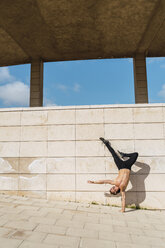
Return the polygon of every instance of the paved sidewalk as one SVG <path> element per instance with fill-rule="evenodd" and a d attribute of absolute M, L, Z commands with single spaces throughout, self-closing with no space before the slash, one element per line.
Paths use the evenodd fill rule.
<path fill-rule="evenodd" d="M 160 248 L 165 247 L 165 211 L 152 211 L 127 209 L 125 213 L 120 213 L 119 208 L 99 205 L 92 205 L 80 203 L 50 201 L 38 199 L 31 199 L 24 197 L 0 195 L 0 247 L 11 248 L 67 248 L 71 247 L 76 248 L 150 248 Z"/>

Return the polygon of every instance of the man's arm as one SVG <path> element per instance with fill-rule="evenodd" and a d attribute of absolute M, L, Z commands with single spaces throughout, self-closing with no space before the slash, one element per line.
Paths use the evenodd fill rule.
<path fill-rule="evenodd" d="M 115 185 L 115 181 L 113 180 L 105 180 L 93 181 L 89 181 L 91 180 L 87 181 L 88 183 L 93 184 L 110 184 Z"/>
<path fill-rule="evenodd" d="M 121 212 L 125 212 L 125 191 L 121 191 L 122 203 L 122 207 Z"/>

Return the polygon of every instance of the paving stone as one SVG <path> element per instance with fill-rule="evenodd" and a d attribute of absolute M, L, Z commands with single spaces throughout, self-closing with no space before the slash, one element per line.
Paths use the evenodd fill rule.
<path fill-rule="evenodd" d="M 162 245 L 157 245 L 159 246 L 155 245 L 152 245 L 151 248 L 165 248 L 165 244 L 164 246 L 165 240 L 164 242 L 163 240 Z"/>
<path fill-rule="evenodd" d="M 120 226 L 113 225 L 113 231 L 117 233 L 128 234 L 132 234 L 130 233 L 134 234 L 143 235 L 144 231 L 145 230 L 139 229 L 141 228 L 129 227 L 124 227 L 124 228 Z"/>
<path fill-rule="evenodd" d="M 43 243 L 54 244 L 57 245 L 55 244 L 66 246 L 64 245 L 69 246 L 73 248 L 78 248 L 80 240 L 80 238 L 74 237 L 62 236 L 58 235 L 48 234 L 48 235 L 44 241 L 45 242 Z"/>
<path fill-rule="evenodd" d="M 113 231 L 113 227 L 111 225 L 97 224 L 89 223 L 85 223 L 84 229 L 94 230 L 105 231 Z"/>
<path fill-rule="evenodd" d="M 46 238 L 47 234 L 45 233 L 35 231 L 34 233 L 34 231 L 25 239 L 32 242 L 41 242 Z"/>
<path fill-rule="evenodd" d="M 46 233 L 36 232 L 21 230 L 13 230 L 15 231 L 11 230 L 13 231 L 9 233 L 10 234 L 3 236 L 5 237 L 23 240 L 28 240 L 32 242 L 42 242 L 44 238 L 48 235 Z"/>
<path fill-rule="evenodd" d="M 13 229 L 2 227 L 0 227 L 0 237 L 4 236 L 3 237 L 10 235 L 8 234 L 10 233 L 14 230 Z"/>
<path fill-rule="evenodd" d="M 158 218 L 159 219 L 153 218 L 149 218 L 144 220 L 143 221 L 140 217 L 138 221 L 140 222 L 138 223 L 145 223 L 143 222 L 148 223 L 150 223 L 154 225 L 156 224 L 160 225 L 158 224 L 162 225 L 163 223 L 163 221 Z"/>
<path fill-rule="evenodd" d="M 0 243 L 1 247 L 6 248 L 17 248 L 22 242 L 22 240 L 12 239 L 2 238 L 1 236 L 0 241 Z"/>
<path fill-rule="evenodd" d="M 82 207 L 87 208 L 91 206 L 92 205 L 86 202 L 77 202 L 75 203 L 77 207 Z"/>
<path fill-rule="evenodd" d="M 16 200 L 15 200 L 11 203 L 15 204 L 19 204 L 28 205 L 32 206 L 32 202 L 27 200 L 26 201 Z"/>
<path fill-rule="evenodd" d="M 70 204 L 66 201 L 54 201 L 55 205 L 54 204 L 55 207 L 64 208 L 64 206 L 66 206 Z"/>
<path fill-rule="evenodd" d="M 66 231 L 66 235 L 71 236 L 79 237 L 94 238 L 98 239 L 98 231 L 89 229 L 84 229 L 80 228 L 82 229 L 76 228 L 68 228 L 67 233 Z"/>
<path fill-rule="evenodd" d="M 73 214 L 80 215 L 87 216 L 87 212 L 82 211 L 78 210 L 66 210 L 66 208 L 63 212 L 63 214 L 68 214 L 71 215 L 69 214 L 75 215 Z"/>
<path fill-rule="evenodd" d="M 43 209 L 36 211 L 35 211 L 28 209 L 30 210 L 23 210 L 21 213 L 21 214 L 31 216 L 46 216 L 48 213 L 49 212 L 44 209 L 42 210 Z"/>
<path fill-rule="evenodd" d="M 33 197 L 33 203 L 50 203 L 51 204 L 53 202 L 46 200 L 48 199 L 34 199 Z M 53 203 L 55 203 L 54 201 Z"/>
<path fill-rule="evenodd" d="M 55 224 L 56 226 L 71 227 L 76 227 L 83 228 L 85 224 L 85 222 L 81 222 L 70 220 L 60 219 L 58 220 L 57 220 Z"/>
<path fill-rule="evenodd" d="M 84 222 L 95 223 L 99 223 L 99 217 L 95 218 L 97 217 L 87 217 L 83 216 L 85 217 L 79 215 L 78 217 L 78 215 L 74 215 L 73 218 L 73 222 L 74 220 L 77 221 Z"/>
<path fill-rule="evenodd" d="M 165 238 L 165 231 L 161 230 L 154 230 L 146 231 L 148 230 L 143 230 L 143 234 L 147 236 L 153 237 L 164 238 Z"/>
<path fill-rule="evenodd" d="M 131 238 L 133 243 L 137 244 L 152 245 L 158 246 L 164 244 L 165 244 L 165 238 L 164 241 L 163 243 L 163 239 L 152 237 L 150 237 L 139 235 L 140 236 L 136 235 L 132 235 L 131 233 Z"/>
<path fill-rule="evenodd" d="M 28 230 L 33 230 L 37 225 L 38 224 L 26 221 L 12 221 L 7 223 L 6 222 L 5 226 L 8 227 L 15 229 L 15 228 L 19 229 Z"/>
<path fill-rule="evenodd" d="M 50 213 L 55 213 L 59 214 L 63 213 L 64 209 L 60 208 L 53 208 L 51 207 L 50 209 L 50 205 L 49 207 L 42 207 L 42 211 L 46 210 L 45 211 L 45 212 Z M 49 205 L 49 204 L 48 203 L 48 205 Z"/>
<path fill-rule="evenodd" d="M 45 207 L 52 208 L 56 205 L 54 203 L 48 202 L 35 202 L 34 201 L 33 206 L 41 207 Z"/>
<path fill-rule="evenodd" d="M 4 216 L 0 217 L 0 226 L 1 226 L 5 225 L 8 221 L 9 219 L 5 216 L 6 217 L 2 217 Z"/>
<path fill-rule="evenodd" d="M 66 205 L 62 207 L 65 209 L 72 210 L 77 210 L 78 207 L 75 205 Z"/>
<path fill-rule="evenodd" d="M 29 241 L 23 241 L 23 243 L 18 247 L 21 248 L 58 248 L 58 245 L 51 245 L 38 243 L 34 243 Z"/>
<path fill-rule="evenodd" d="M 112 214 L 113 211 L 110 207 L 106 208 L 107 207 L 100 209 L 100 213 L 105 214 Z"/>
<path fill-rule="evenodd" d="M 77 210 L 78 210 L 90 213 L 100 213 L 100 209 L 97 209 L 89 207 L 88 208 L 86 207 L 87 208 L 83 207 L 78 207 Z"/>
<path fill-rule="evenodd" d="M 55 223 L 56 221 L 56 219 L 54 218 L 43 217 L 39 216 L 41 217 L 30 217 L 29 220 L 30 221 L 34 223 L 38 223 L 49 224 L 51 225 Z"/>
<path fill-rule="evenodd" d="M 122 221 L 118 220 L 114 220 L 108 217 L 106 218 L 100 218 L 100 223 L 104 224 L 108 224 L 120 226 L 125 227 L 127 226 L 127 224 L 125 220 L 120 220 Z"/>
<path fill-rule="evenodd" d="M 39 207 L 29 206 L 23 205 L 19 205 L 21 206 L 17 206 L 16 209 L 17 211 L 17 209 L 20 210 L 27 210 L 25 209 L 29 210 L 28 209 L 32 211 L 38 211 L 39 209 Z"/>
<path fill-rule="evenodd" d="M 17 229 L 15 230 L 11 229 L 9 234 L 3 236 L 6 238 L 9 237 L 7 238 L 17 239 L 24 240 L 28 238 L 32 233 L 32 231 L 26 231 L 21 229 Z"/>
<path fill-rule="evenodd" d="M 128 209 L 127 208 L 125 214 L 119 213 L 119 208 L 115 207 L 110 207 L 99 205 L 94 205 L 79 203 L 49 201 L 45 199 L 30 199 L 22 197 L 1 196 L 0 205 L 0 247 L 11 248 L 15 247 L 24 248 L 67 248 L 71 247 L 82 248 L 107 248 L 115 248 L 165 248 L 165 211 L 155 211 L 141 210 L 133 211 Z M 26 204 L 29 200 L 30 204 Z"/>
<path fill-rule="evenodd" d="M 151 246 L 149 245 L 143 245 L 145 244 L 141 245 L 130 243 L 128 243 L 116 242 L 116 248 L 151 248 Z"/>
<path fill-rule="evenodd" d="M 64 235 L 66 232 L 67 227 L 66 229 L 66 227 L 62 227 L 53 225 L 39 224 L 35 230 L 35 231 L 39 232 L 50 233 L 55 234 L 59 234 Z"/>
<path fill-rule="evenodd" d="M 58 248 L 70 248 L 70 246 L 65 246 L 62 245 L 58 246 Z"/>
<path fill-rule="evenodd" d="M 100 218 L 101 217 L 99 213 L 95 213 L 89 212 L 87 213 L 87 217 L 90 216 L 88 217 L 93 217 L 94 219 L 94 217 L 98 218 L 99 217 Z"/>
<path fill-rule="evenodd" d="M 27 215 L 20 213 L 21 214 L 7 213 L 9 214 L 5 214 L 4 213 L 3 218 L 5 218 L 9 220 L 28 220 L 29 219 L 29 215 Z"/>
<path fill-rule="evenodd" d="M 122 242 L 131 242 L 131 240 L 129 234 L 116 233 L 114 232 L 100 231 L 99 234 L 99 239 L 103 239 L 107 240 L 116 241 L 120 240 Z"/>
<path fill-rule="evenodd" d="M 1 201 L 3 199 L 3 202 L 10 202 L 10 203 L 14 201 L 14 200 L 10 198 L 1 198 Z"/>
<path fill-rule="evenodd" d="M 133 215 L 124 215 L 118 214 L 114 214 L 110 216 L 113 218 L 111 219 L 116 220 L 122 220 L 129 221 L 127 220 L 132 221 L 137 221 L 137 216 Z"/>
<path fill-rule="evenodd" d="M 1 212 L 6 213 L 15 213 L 16 214 L 21 213 L 22 210 L 20 209 L 16 209 L 16 206 L 13 206 L 9 207 L 5 207 L 1 209 Z"/>
<path fill-rule="evenodd" d="M 143 229 L 143 228 L 146 229 L 155 230 L 155 225 L 150 223 L 139 223 L 138 221 L 134 222 L 130 221 L 132 222 L 127 221 L 127 222 L 128 227 L 131 227 Z"/>
<path fill-rule="evenodd" d="M 100 240 L 92 239 L 83 238 L 80 243 L 80 248 L 116 248 L 115 242 L 111 241 Z"/>
<path fill-rule="evenodd" d="M 64 213 L 61 214 L 49 213 L 45 216 L 48 218 L 58 219 L 62 219 L 62 218 L 67 220 L 71 220 L 73 218 L 73 214 L 62 214 Z"/>
<path fill-rule="evenodd" d="M 155 224 L 154 226 L 156 230 L 160 230 L 165 231 L 165 225 L 161 225 Z"/>

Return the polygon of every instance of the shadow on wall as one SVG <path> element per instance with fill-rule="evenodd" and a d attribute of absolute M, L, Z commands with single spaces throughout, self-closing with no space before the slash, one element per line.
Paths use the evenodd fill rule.
<path fill-rule="evenodd" d="M 139 208 L 141 203 L 145 200 L 146 196 L 145 184 L 145 180 L 149 174 L 150 170 L 150 166 L 148 164 L 144 163 L 137 162 L 133 165 L 135 166 L 135 165 L 140 168 L 137 172 L 132 172 L 132 174 L 130 176 L 130 181 L 132 185 L 132 187 L 130 190 L 126 191 L 126 205 L 135 205 L 137 209 L 138 208 Z M 105 193 L 105 196 L 108 197 L 120 197 L 121 195 L 122 194 L 118 194 L 117 196 L 114 196 L 108 193 Z M 138 188 L 140 188 L 140 191 L 138 195 L 138 192 Z M 140 178 L 139 183 L 138 180 L 139 176 Z M 140 182 L 140 186 L 139 184 Z"/>
<path fill-rule="evenodd" d="M 145 180 L 149 174 L 150 170 L 150 166 L 148 164 L 144 163 L 136 162 L 135 165 L 140 168 L 137 172 L 133 172 L 132 176 L 130 176 L 130 181 L 132 185 L 132 188 L 126 192 L 129 194 L 129 192 L 131 192 L 130 197 L 129 196 L 126 200 L 126 205 L 133 205 L 133 204 L 138 208 L 139 208 L 141 203 L 145 200 L 146 196 L 145 181 Z M 137 195 L 139 186 L 141 186 L 140 187 L 140 194 L 138 194 Z M 140 177 L 140 181 L 139 179 L 140 184 L 141 185 L 139 185 L 138 180 L 139 176 Z M 133 177 L 136 177 L 135 181 L 134 179 L 133 181 Z"/>

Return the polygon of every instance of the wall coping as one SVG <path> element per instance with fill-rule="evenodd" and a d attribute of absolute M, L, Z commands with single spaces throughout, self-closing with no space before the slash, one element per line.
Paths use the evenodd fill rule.
<path fill-rule="evenodd" d="M 11 112 L 29 111 L 39 111 L 56 110 L 68 110 L 75 109 L 73 110 L 84 109 L 106 109 L 125 108 L 143 108 L 160 107 L 165 107 L 165 103 L 151 103 L 149 104 L 120 104 L 102 105 L 87 105 L 63 106 L 57 106 L 39 107 L 35 107 L 11 108 L 0 108 L 0 112 Z"/>

